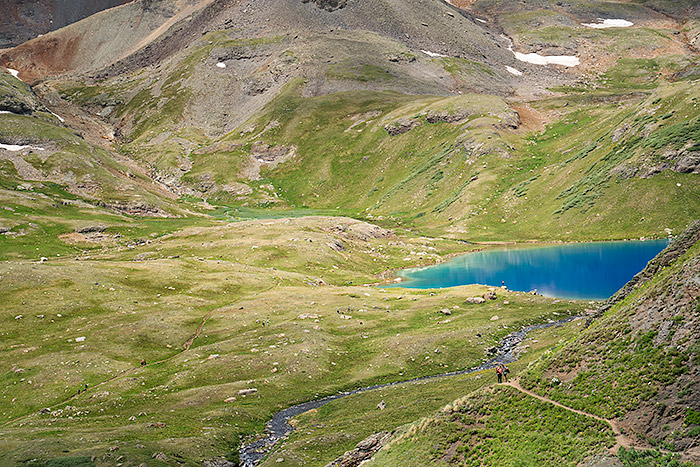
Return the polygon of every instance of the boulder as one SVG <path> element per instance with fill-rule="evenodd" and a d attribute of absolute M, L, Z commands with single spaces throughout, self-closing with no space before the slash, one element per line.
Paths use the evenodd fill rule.
<path fill-rule="evenodd" d="M 391 136 L 395 136 L 403 134 L 420 125 L 421 125 L 422 121 L 415 119 L 411 119 L 407 117 L 402 117 L 395 121 L 390 124 L 385 125 L 385 129 L 389 134 Z"/>
<path fill-rule="evenodd" d="M 482 297 L 486 300 L 494 300 L 497 298 L 495 290 L 491 290 L 483 295 Z"/>
<path fill-rule="evenodd" d="M 465 298 L 465 303 L 474 304 L 480 304 L 485 302 L 485 299 L 482 297 L 470 297 L 466 299 Z"/>
<path fill-rule="evenodd" d="M 446 308 L 444 308 L 440 310 L 440 314 L 441 313 L 444 315 L 450 315 L 452 314 L 450 310 Z"/>
<path fill-rule="evenodd" d="M 391 433 L 384 431 L 372 435 L 359 443 L 358 444 L 355 449 L 346 452 L 341 456 L 335 460 L 327 464 L 325 467 L 357 467 L 364 461 L 369 459 L 387 443 L 391 437 Z"/>

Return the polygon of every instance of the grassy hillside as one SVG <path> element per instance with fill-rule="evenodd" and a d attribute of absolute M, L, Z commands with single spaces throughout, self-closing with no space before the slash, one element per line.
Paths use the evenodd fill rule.
<path fill-rule="evenodd" d="M 52 258 L 45 263 L 17 261 L 2 264 L 3 338 L 7 341 L 2 372 L 6 380 L 1 401 L 3 463 L 67 456 L 96 456 L 102 462 L 149 462 L 154 452 L 189 463 L 237 450 L 239 437 L 259 432 L 273 412 L 294 403 L 356 387 L 451 371 L 476 365 L 486 356 L 485 349 L 520 326 L 580 312 L 582 304 L 508 292 L 499 293 L 498 299 L 482 305 L 464 304 L 464 297 L 483 294 L 487 288 L 478 285 L 433 292 L 361 287 L 378 272 L 404 263 L 414 250 L 434 248 L 424 259 L 436 258 L 461 247 L 454 242 L 422 237 L 393 237 L 356 221 L 333 218 L 307 218 L 295 220 L 255 221 L 210 227 L 195 227 L 129 247 L 111 249 L 80 258 Z M 450 399 L 437 382 L 433 393 L 441 405 Z M 238 391 L 255 387 L 257 394 L 245 396 Z M 446 318 L 439 310 L 450 307 L 452 315 Z"/>
<path fill-rule="evenodd" d="M 695 461 L 700 423 L 697 393 L 699 352 L 697 340 L 700 312 L 697 281 L 700 255 L 696 224 L 688 237 L 694 236 L 696 243 L 670 265 L 636 288 L 583 331 L 550 350 L 520 373 L 520 384 L 536 394 L 527 394 L 512 387 L 499 386 L 481 389 L 445 407 L 436 415 L 403 427 L 369 465 L 402 465 L 412 459 L 424 465 L 541 465 L 547 463 L 574 465 L 612 456 L 607 450 L 615 445 L 614 452 L 623 465 L 681 465 L 681 461 Z M 612 441 L 611 427 L 619 427 L 618 445 Z M 631 443 L 638 449 L 627 449 Z"/>
<path fill-rule="evenodd" d="M 442 290 L 381 289 L 398 268 L 428 265 L 483 246 L 475 242 L 579 241 L 676 235 L 700 216 L 700 67 L 696 10 L 692 1 L 577 2 L 477 0 L 461 11 L 440 0 L 362 0 L 324 9 L 324 2 L 261 0 L 252 3 L 183 1 L 134 2 L 2 55 L 22 68 L 19 77 L 44 77 L 34 87 L 0 72 L 0 144 L 26 147 L 0 149 L 0 331 L 0 376 L 0 465 L 195 465 L 224 455 L 234 462 L 242 442 L 258 437 L 273 414 L 292 405 L 347 390 L 471 368 L 490 358 L 497 341 L 524 326 L 591 312 L 597 303 L 561 300 L 497 289 L 497 298 L 478 305 L 464 300 L 490 291 L 479 284 Z M 690 458 L 698 450 L 698 272 L 698 244 L 584 330 L 584 319 L 531 334 L 511 367 L 523 386 L 493 386 L 493 371 L 393 386 L 340 399 L 291 420 L 297 428 L 261 465 L 322 466 L 376 432 L 393 432 L 392 442 L 373 459 L 372 465 L 597 465 L 597 461 L 630 465 L 678 465 L 677 454 Z M 540 65 L 519 61 L 512 51 L 579 57 L 578 66 Z M 581 25 L 601 18 L 630 20 L 630 28 L 596 29 Z M 53 63 L 72 37 L 86 37 L 65 62 Z M 87 70 L 113 64 L 89 75 L 45 76 L 70 69 Z M 120 23 L 136 25 L 127 41 L 119 41 Z M 643 453 L 621 449 L 628 444 L 659 449 Z"/>
<path fill-rule="evenodd" d="M 687 450 L 696 444 L 700 426 L 694 415 L 700 411 L 697 391 L 700 349 L 697 342 L 700 307 L 697 282 L 700 247 L 696 244 L 690 251 L 610 310 L 577 339 L 528 371 L 524 379 L 524 385 L 572 407 L 610 418 L 620 419 L 622 426 L 639 439 L 671 451 Z"/>
<path fill-rule="evenodd" d="M 399 431 L 395 439 L 376 456 L 368 465 L 407 465 L 417 462 L 423 465 L 468 465 L 472 466 L 493 465 L 513 466 L 520 465 L 558 465 L 575 466 L 596 452 L 614 444 L 612 433 L 605 423 L 555 407 L 527 396 L 509 387 L 492 387 L 475 392 L 458 400 L 442 409 L 437 417 L 424 419 Z"/>

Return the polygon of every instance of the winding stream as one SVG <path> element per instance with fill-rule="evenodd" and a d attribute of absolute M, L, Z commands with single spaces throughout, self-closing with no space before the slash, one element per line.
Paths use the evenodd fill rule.
<path fill-rule="evenodd" d="M 383 388 L 422 381 L 472 373 L 493 368 L 499 364 L 508 364 L 516 361 L 515 349 L 527 336 L 529 332 L 559 325 L 569 322 L 577 318 L 577 316 L 571 316 L 561 320 L 529 326 L 508 335 L 501 340 L 496 348 L 496 355 L 485 363 L 473 368 L 389 383 L 375 385 L 344 392 L 292 406 L 275 413 L 272 419 L 267 423 L 264 436 L 248 443 L 243 444 L 239 451 L 241 467 L 254 467 L 270 452 L 278 442 L 289 435 L 295 429 L 287 422 L 292 418 L 313 409 L 318 408 L 332 401 L 352 395 Z"/>

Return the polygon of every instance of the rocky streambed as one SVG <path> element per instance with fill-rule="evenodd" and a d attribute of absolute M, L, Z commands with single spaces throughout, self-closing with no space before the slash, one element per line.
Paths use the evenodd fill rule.
<path fill-rule="evenodd" d="M 240 449 L 240 466 L 245 467 L 252 467 L 257 465 L 267 454 L 271 452 L 277 443 L 288 436 L 294 428 L 287 422 L 292 418 L 313 409 L 318 408 L 332 401 L 352 395 L 383 388 L 404 384 L 473 373 L 493 368 L 500 364 L 508 364 L 517 361 L 516 349 L 519 344 L 523 342 L 529 332 L 560 325 L 574 320 L 578 316 L 571 316 L 560 320 L 525 327 L 504 337 L 496 347 L 493 357 L 479 366 L 473 368 L 389 383 L 368 386 L 291 406 L 274 414 L 273 418 L 267 423 L 264 436 L 243 445 Z"/>

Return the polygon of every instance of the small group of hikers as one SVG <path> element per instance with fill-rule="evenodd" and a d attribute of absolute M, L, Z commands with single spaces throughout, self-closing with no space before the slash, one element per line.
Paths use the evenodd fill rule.
<path fill-rule="evenodd" d="M 508 382 L 508 376 L 509 370 L 505 365 L 501 364 L 499 364 L 496 369 L 496 371 L 498 383 L 507 382 Z"/>

